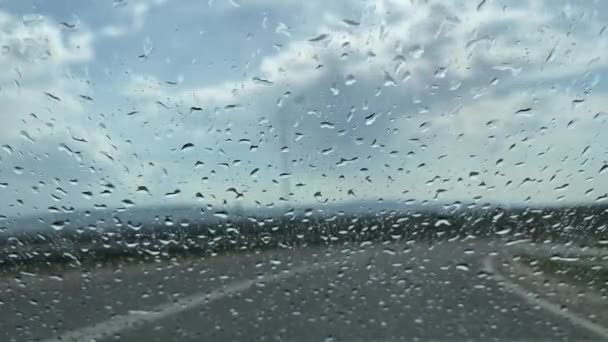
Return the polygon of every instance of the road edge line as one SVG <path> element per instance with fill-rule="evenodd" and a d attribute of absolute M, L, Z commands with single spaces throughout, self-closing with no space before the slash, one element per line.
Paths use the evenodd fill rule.
<path fill-rule="evenodd" d="M 271 283 L 283 280 L 299 274 L 306 274 L 332 265 L 345 259 L 341 258 L 334 258 L 327 261 L 306 265 L 283 271 L 277 274 L 266 274 L 265 276 L 254 279 L 248 279 L 228 284 L 219 289 L 215 289 L 209 292 L 192 294 L 175 302 L 171 302 L 158 305 L 145 313 L 133 313 L 118 315 L 107 320 L 77 329 L 71 330 L 53 338 L 43 340 L 43 342 L 88 341 L 109 338 L 114 334 L 124 331 L 133 330 L 139 328 L 145 324 L 153 322 L 214 301 L 246 290 L 261 283 Z"/>
<path fill-rule="evenodd" d="M 511 281 L 504 276 L 494 267 L 493 262 L 494 257 L 489 256 L 483 259 L 483 267 L 486 272 L 490 273 L 493 279 L 524 299 L 529 305 L 536 305 L 551 313 L 567 320 L 575 325 L 583 328 L 599 336 L 603 339 L 608 340 L 608 328 L 593 322 L 570 311 L 563 310 L 557 305 L 540 297 L 532 292 L 527 290 L 521 286 Z"/>

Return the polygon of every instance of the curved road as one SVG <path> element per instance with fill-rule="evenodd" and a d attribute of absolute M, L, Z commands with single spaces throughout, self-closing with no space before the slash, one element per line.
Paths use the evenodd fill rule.
<path fill-rule="evenodd" d="M 483 269 L 489 257 L 505 247 L 500 243 L 470 240 L 438 243 L 432 246 L 422 243 L 404 243 L 322 247 L 237 254 L 135 265 L 56 274 L 21 274 L 5 278 L 0 286 L 0 341 L 88 341 L 145 341 L 304 340 L 308 341 L 429 340 L 519 341 L 602 340 L 606 337 L 531 303 Z"/>

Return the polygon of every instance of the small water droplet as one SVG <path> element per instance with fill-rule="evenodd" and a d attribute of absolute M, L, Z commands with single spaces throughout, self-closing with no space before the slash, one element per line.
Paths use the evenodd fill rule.
<path fill-rule="evenodd" d="M 46 96 L 56 101 L 62 101 L 60 100 L 62 99 L 57 96 L 49 92 L 43 92 Z"/>
<path fill-rule="evenodd" d="M 522 108 L 518 110 L 514 113 L 515 115 L 526 116 L 531 116 L 532 114 L 532 108 L 530 107 L 525 107 L 527 108 Z"/>
<path fill-rule="evenodd" d="M 264 79 L 260 77 L 253 77 L 252 80 L 254 83 L 264 85 L 271 85 L 274 83 L 266 79 Z"/>
<path fill-rule="evenodd" d="M 174 197 L 180 194 L 181 192 L 181 190 L 177 189 L 171 192 L 165 193 L 165 197 Z"/>
<path fill-rule="evenodd" d="M 356 83 L 356 79 L 354 75 L 350 74 L 345 77 L 345 85 L 350 86 Z"/>
<path fill-rule="evenodd" d="M 135 205 L 135 204 L 132 200 L 128 199 L 125 199 L 120 202 L 122 203 L 127 207 L 131 207 Z"/>
<path fill-rule="evenodd" d="M 372 125 L 380 115 L 381 114 L 373 113 L 371 114 L 365 118 L 365 125 Z"/>
<path fill-rule="evenodd" d="M 335 125 L 333 123 L 325 121 L 326 122 L 321 122 L 320 125 L 321 128 L 334 129 L 335 127 Z"/>
<path fill-rule="evenodd" d="M 13 153 L 13 150 L 11 146 L 6 144 L 5 145 L 1 145 L 1 147 L 6 153 L 11 154 Z"/>
<path fill-rule="evenodd" d="M 347 25 L 352 26 L 359 26 L 360 24 L 359 22 L 349 19 L 344 19 L 341 21 Z"/>
<path fill-rule="evenodd" d="M 447 68 L 441 67 L 435 71 L 434 77 L 437 78 L 441 79 L 446 77 L 447 72 Z"/>
<path fill-rule="evenodd" d="M 227 219 L 229 216 L 227 212 L 225 211 L 218 211 L 213 213 L 214 216 L 219 218 L 222 219 Z"/>
<path fill-rule="evenodd" d="M 409 51 L 409 55 L 413 58 L 416 59 L 421 58 L 425 51 L 423 47 L 418 45 L 415 45 L 417 46 L 413 46 Z"/>
<path fill-rule="evenodd" d="M 319 35 L 313 38 L 309 39 L 309 42 L 317 42 L 322 41 L 328 38 L 329 36 L 328 34 L 322 33 L 324 34 L 319 34 Z"/>
<path fill-rule="evenodd" d="M 394 79 L 389 73 L 385 71 L 384 74 L 384 81 L 383 85 L 386 87 L 395 87 L 397 86 L 397 82 Z"/>
<path fill-rule="evenodd" d="M 337 87 L 337 86 L 334 82 L 330 88 L 330 90 L 334 96 L 335 96 L 339 95 L 340 91 Z"/>
<path fill-rule="evenodd" d="M 187 151 L 193 148 L 194 146 L 194 144 L 192 143 L 188 143 L 184 144 L 181 148 L 181 151 Z"/>
<path fill-rule="evenodd" d="M 469 269 L 470 269 L 468 265 L 464 263 L 460 263 L 455 266 L 456 269 L 463 271 L 469 271 Z"/>
<path fill-rule="evenodd" d="M 20 137 L 32 143 L 36 142 L 35 141 L 29 134 L 28 132 L 22 130 L 21 132 L 20 130 Z"/>
<path fill-rule="evenodd" d="M 69 225 L 69 221 L 65 220 L 57 220 L 52 223 L 51 226 L 54 230 L 59 231 L 63 229 L 68 223 Z"/>
<path fill-rule="evenodd" d="M 151 195 L 151 194 L 147 187 L 145 186 L 138 186 L 137 190 L 136 191 L 136 192 L 141 193 L 148 194 L 146 195 Z"/>

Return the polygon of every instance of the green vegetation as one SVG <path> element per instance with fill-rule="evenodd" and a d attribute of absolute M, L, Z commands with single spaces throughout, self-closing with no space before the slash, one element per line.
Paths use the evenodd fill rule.
<path fill-rule="evenodd" d="M 303 215 L 271 215 L 267 216 L 227 215 L 223 220 L 193 222 L 178 224 L 182 217 L 169 217 L 154 225 L 145 225 L 135 229 L 126 228 L 125 224 L 102 228 L 89 226 L 74 230 L 50 231 L 44 235 L 37 233 L 9 237 L 0 243 L 0 267 L 8 269 L 24 269 L 26 264 L 34 264 L 43 267 L 55 267 L 59 265 L 78 267 L 99 263 L 109 265 L 118 262 L 152 262 L 159 259 L 193 256 L 199 257 L 229 252 L 251 252 L 275 248 L 291 248 L 314 245 L 347 244 L 355 246 L 367 242 L 379 242 L 399 240 L 433 242 L 452 239 L 477 238 L 512 240 L 524 239 L 553 243 L 574 243 L 580 245 L 593 245 L 608 239 L 608 212 L 604 206 L 581 206 L 569 208 L 520 208 L 478 207 L 467 209 L 451 206 L 446 206 L 436 210 L 372 211 L 355 215 L 338 212 L 334 214 L 313 212 Z M 168 225 L 163 222 L 174 222 Z"/>

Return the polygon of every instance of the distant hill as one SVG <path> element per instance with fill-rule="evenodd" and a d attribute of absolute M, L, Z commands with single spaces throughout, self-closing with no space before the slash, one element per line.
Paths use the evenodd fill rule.
<path fill-rule="evenodd" d="M 164 225 L 168 226 L 189 223 L 219 224 L 228 220 L 234 222 L 250 218 L 287 217 L 321 217 L 337 215 L 356 216 L 382 215 L 389 212 L 394 212 L 398 214 L 458 211 L 467 210 L 486 210 L 497 206 L 488 204 L 471 209 L 459 203 L 441 204 L 434 203 L 420 204 L 409 204 L 396 201 L 353 201 L 335 203 L 308 205 L 282 206 L 246 208 L 240 206 L 226 207 L 185 206 L 138 207 L 97 210 L 73 210 L 20 217 L 0 219 L 0 236 L 22 233 L 57 231 L 73 232 L 77 229 L 85 227 L 95 227 L 101 229 L 114 229 L 120 226 L 128 229 L 130 225 L 135 227 Z"/>
<path fill-rule="evenodd" d="M 306 206 L 253 208 L 233 207 L 136 207 L 105 210 L 62 212 L 0 220 L 0 255 L 20 259 L 37 257 L 45 259 L 54 252 L 61 254 L 83 251 L 87 256 L 102 253 L 158 253 L 162 251 L 223 250 L 235 250 L 296 245 L 346 242 L 385 241 L 400 239 L 434 241 L 444 239 L 478 237 L 516 240 L 525 239 L 540 241 L 571 242 L 587 245 L 608 242 L 608 206 L 599 204 L 556 207 L 518 207 L 487 204 L 477 205 L 450 203 L 407 204 L 396 201 L 354 201 Z"/>

